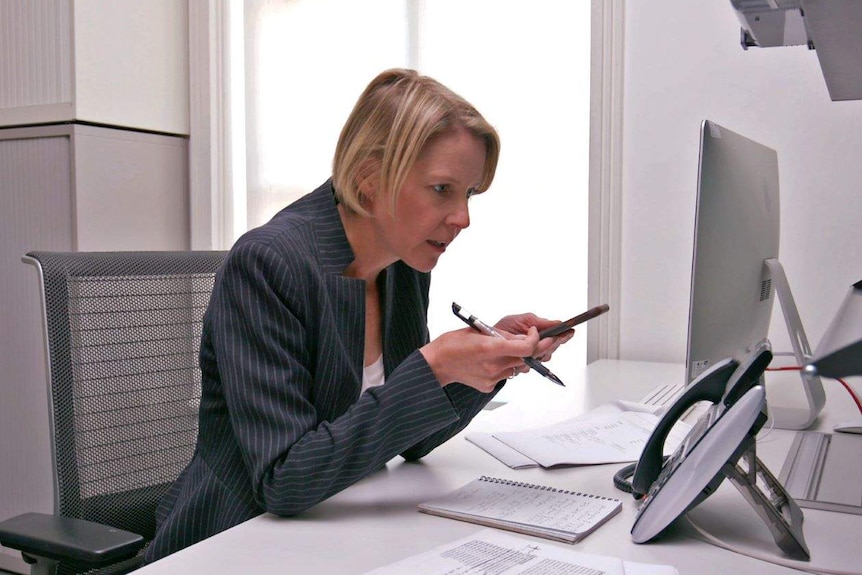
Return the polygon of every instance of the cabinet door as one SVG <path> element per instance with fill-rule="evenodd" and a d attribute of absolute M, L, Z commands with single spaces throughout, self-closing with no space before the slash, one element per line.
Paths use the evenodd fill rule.
<path fill-rule="evenodd" d="M 36 269 L 21 262 L 21 255 L 32 250 L 71 250 L 74 244 L 71 183 L 71 137 L 61 136 L 0 140 L 0 305 L 0 519 L 28 511 L 52 512 L 53 508 L 53 482 L 48 428 L 47 385 L 40 292 Z M 22 565 L 19 553 L 7 550 L 0 554 L 0 568 L 17 569 Z"/>
<path fill-rule="evenodd" d="M 74 164 L 74 189 L 77 235 L 77 250 L 82 251 L 153 250 L 185 250 L 190 246 L 187 141 L 184 137 L 151 134 L 111 128 L 75 125 L 73 129 Z"/>

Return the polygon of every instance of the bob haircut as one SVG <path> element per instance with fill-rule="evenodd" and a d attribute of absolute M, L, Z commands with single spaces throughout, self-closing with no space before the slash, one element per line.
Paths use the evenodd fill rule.
<path fill-rule="evenodd" d="M 486 191 L 493 181 L 499 156 L 500 144 L 497 132 L 472 105 L 436 80 L 407 69 L 390 69 L 381 73 L 371 81 L 359 98 L 341 131 L 333 161 L 333 184 L 338 201 L 351 211 L 363 215 L 369 215 L 363 204 L 362 184 L 367 178 L 377 178 L 378 192 L 390 202 L 390 209 L 393 214 L 398 196 L 408 173 L 429 141 L 439 135 L 462 128 L 485 142 L 486 155 L 481 184 L 475 189 L 478 193 Z"/>

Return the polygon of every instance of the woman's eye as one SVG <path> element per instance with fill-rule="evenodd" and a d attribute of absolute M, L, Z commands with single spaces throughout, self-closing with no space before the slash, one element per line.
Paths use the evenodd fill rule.
<path fill-rule="evenodd" d="M 468 199 L 471 198 L 479 192 L 475 189 L 477 188 L 469 188 L 467 191 L 467 197 Z"/>
<path fill-rule="evenodd" d="M 448 190 L 448 186 L 444 184 L 438 184 L 433 187 L 434 191 L 440 194 L 446 193 Z"/>

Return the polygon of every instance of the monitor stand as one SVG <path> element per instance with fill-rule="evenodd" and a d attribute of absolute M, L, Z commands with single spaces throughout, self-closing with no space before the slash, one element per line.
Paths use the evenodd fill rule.
<path fill-rule="evenodd" d="M 770 272 L 774 289 L 777 294 L 790 338 L 796 365 L 801 368 L 810 362 L 813 355 L 801 322 L 800 317 L 783 267 L 777 258 L 769 258 L 764 261 Z M 807 404 L 805 407 L 793 407 L 777 406 L 773 403 L 770 407 L 770 416 L 774 428 L 793 430 L 803 430 L 811 426 L 825 405 L 825 393 L 819 376 L 807 374 L 800 370 L 800 376 Z"/>

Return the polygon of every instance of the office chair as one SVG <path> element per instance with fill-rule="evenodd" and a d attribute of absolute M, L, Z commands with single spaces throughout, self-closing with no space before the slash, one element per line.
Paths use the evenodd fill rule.
<path fill-rule="evenodd" d="M 198 359 L 203 313 L 207 307 L 216 272 L 224 260 L 225 252 L 126 252 L 72 253 L 30 252 L 21 259 L 37 267 L 41 282 L 46 339 L 55 505 L 55 514 L 26 513 L 0 522 L 0 544 L 20 551 L 35 573 L 77 573 L 99 568 L 98 573 L 123 573 L 138 567 L 143 549 L 155 534 L 155 506 L 191 458 L 196 441 L 200 390 Z"/>

